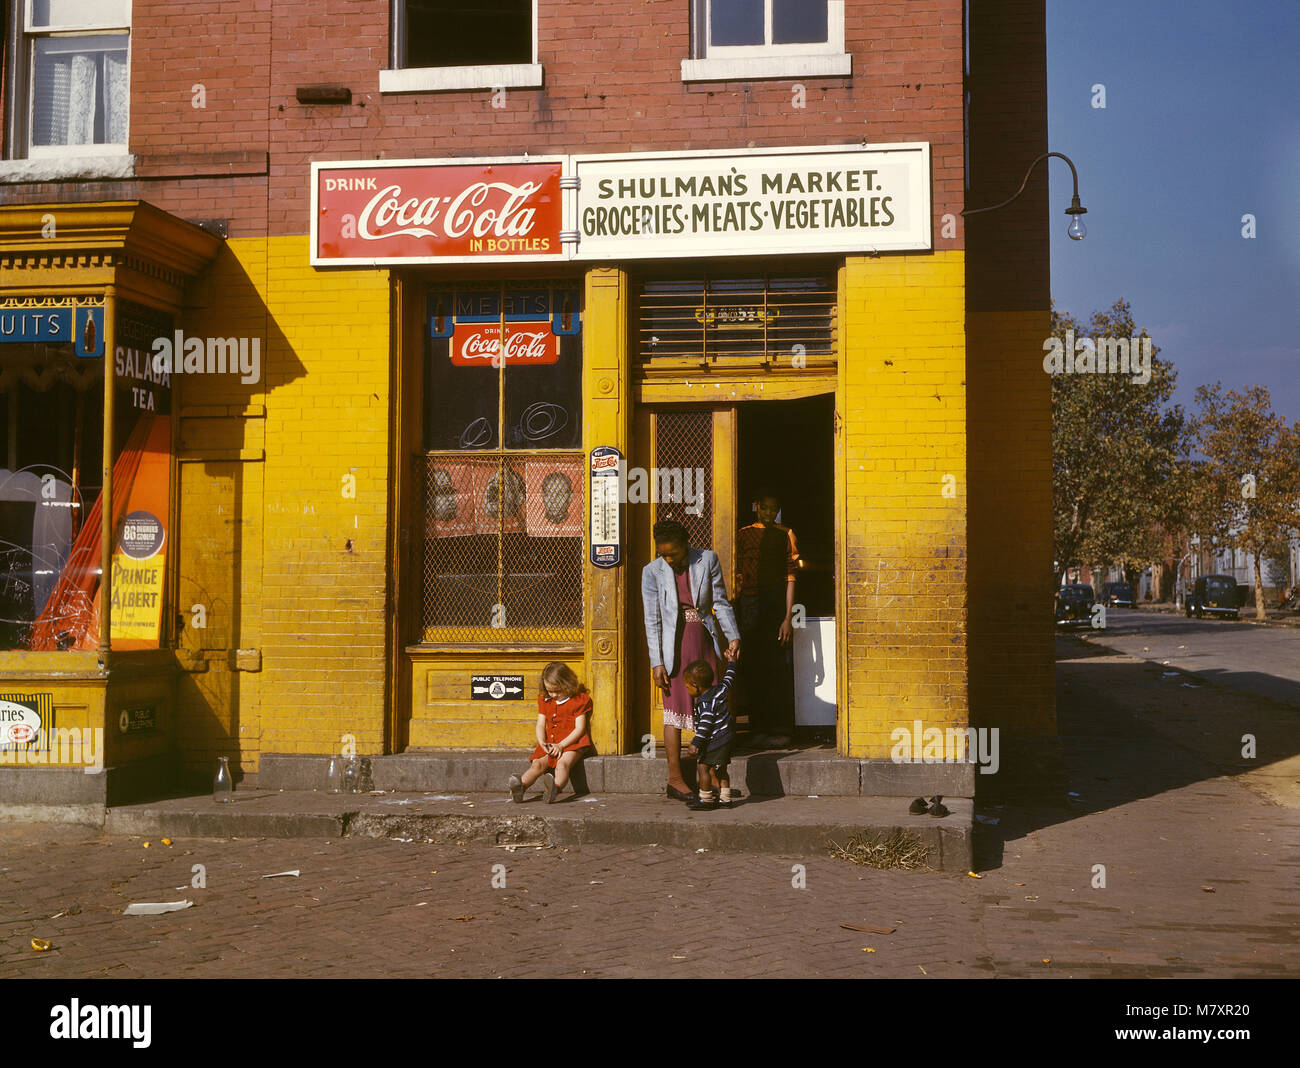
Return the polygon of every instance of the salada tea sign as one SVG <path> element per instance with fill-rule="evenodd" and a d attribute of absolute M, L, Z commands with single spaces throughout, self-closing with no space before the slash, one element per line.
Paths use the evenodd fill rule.
<path fill-rule="evenodd" d="M 316 265 L 378 265 L 396 263 L 470 262 L 562 260 L 560 237 L 562 218 L 561 181 L 563 161 L 557 158 L 533 162 L 433 160 L 312 165 L 312 263 Z"/>
<path fill-rule="evenodd" d="M 374 267 L 385 264 L 601 260 L 929 250 L 931 243 L 930 154 L 927 142 L 878 145 L 622 154 L 590 154 L 524 159 L 325 163 L 312 164 L 312 264 Z"/>
<path fill-rule="evenodd" d="M 576 259 L 651 258 L 915 250 L 930 248 L 929 145 L 919 143 L 888 146 L 644 154 L 625 156 L 576 156 L 572 162 L 578 181 L 576 226 L 579 232 Z"/>

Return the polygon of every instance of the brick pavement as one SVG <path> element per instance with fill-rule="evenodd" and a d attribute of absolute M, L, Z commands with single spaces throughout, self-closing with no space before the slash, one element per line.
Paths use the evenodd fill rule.
<path fill-rule="evenodd" d="M 924 872 L 878 872 L 825 857 L 698 853 L 662 846 L 581 846 L 535 849 L 363 839 L 177 839 L 172 846 L 63 826 L 0 825 L 0 977 L 475 976 L 852 977 L 1236 977 L 1296 975 L 1300 968 L 1300 812 L 1256 791 L 1206 744 L 1188 716 L 1224 714 L 1216 696 L 1163 690 L 1157 674 L 1124 658 L 1084 655 L 1059 667 L 1065 781 L 1055 785 L 1004 783 L 976 808 L 998 824 L 981 824 L 977 853 L 982 878 Z M 196 908 L 160 917 L 123 917 L 128 902 L 188 898 Z M 1171 702 L 1197 745 L 1177 745 L 1160 718 Z M 841 923 L 896 927 L 889 936 L 842 930 Z M 207 889 L 187 889 L 195 863 L 206 866 Z M 806 890 L 792 887 L 794 864 L 806 865 Z M 57 949 L 35 954 L 30 938 L 49 938 Z M 1091 887 L 1096 864 L 1106 866 L 1106 889 Z M 262 880 L 261 875 L 295 868 L 302 877 Z M 505 865 L 505 887 L 492 886 L 497 864 Z M 73 904 L 78 914 L 48 919 Z"/>

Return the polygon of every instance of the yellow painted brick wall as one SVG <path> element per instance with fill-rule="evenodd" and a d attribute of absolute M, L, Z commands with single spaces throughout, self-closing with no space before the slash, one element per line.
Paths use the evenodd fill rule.
<path fill-rule="evenodd" d="M 388 485 L 390 318 L 388 271 L 318 271 L 310 267 L 307 236 L 269 239 L 266 300 L 271 322 L 266 378 L 265 534 L 262 567 L 262 749 L 269 752 L 324 753 L 337 750 L 342 734 L 354 734 L 359 753 L 382 753 L 385 697 L 385 592 Z M 355 476 L 355 497 L 344 496 L 345 476 Z"/>
<path fill-rule="evenodd" d="M 237 648 L 259 648 L 262 604 L 262 551 L 267 343 L 273 329 L 265 298 L 267 287 L 267 243 L 261 239 L 229 240 L 212 266 L 186 290 L 186 305 L 176 324 L 186 336 L 259 339 L 262 371 L 259 381 L 245 383 L 234 373 L 174 377 L 173 401 L 179 408 L 176 451 L 181 460 L 174 490 L 179 494 L 176 548 L 179 560 L 176 605 L 184 623 L 177 635 L 184 670 L 177 687 L 176 742 L 185 772 L 211 774 L 218 755 L 236 753 L 231 769 L 255 772 L 260 750 L 261 674 L 233 670 L 230 653 Z M 195 628 L 194 604 L 203 606 L 206 627 Z"/>
<path fill-rule="evenodd" d="M 211 670 L 182 687 L 182 735 L 203 759 L 237 736 L 243 770 L 254 771 L 260 752 L 317 753 L 337 751 L 343 735 L 352 733 L 362 754 L 383 750 L 385 663 L 384 647 L 389 393 L 389 275 L 383 271 L 328 272 L 311 269 L 306 236 L 230 241 L 220 260 L 196 288 L 182 325 L 187 335 L 261 338 L 261 382 L 249 386 L 231 378 L 182 384 L 181 439 L 195 461 L 215 450 L 222 462 L 201 464 L 210 478 L 235 479 L 238 485 L 218 495 L 196 486 L 181 502 L 181 534 L 196 524 L 224 522 L 216 505 L 234 499 L 240 513 L 226 541 L 234 558 L 191 560 L 191 573 L 182 577 L 182 610 L 196 590 L 231 591 L 224 628 L 208 636 L 187 627 L 180 644 L 207 656 Z M 261 650 L 261 670 L 216 677 L 218 646 Z M 344 496 L 345 476 L 355 477 L 355 496 Z"/>
<path fill-rule="evenodd" d="M 922 256 L 848 257 L 843 271 L 839 415 L 843 421 L 839 441 L 842 476 L 840 565 L 842 573 L 844 677 L 841 681 L 841 746 L 851 755 L 887 760 L 892 729 L 921 720 L 925 727 L 965 727 L 967 720 L 966 565 L 966 429 L 963 253 L 954 251 Z M 952 476 L 953 496 L 944 496 L 945 476 Z"/>

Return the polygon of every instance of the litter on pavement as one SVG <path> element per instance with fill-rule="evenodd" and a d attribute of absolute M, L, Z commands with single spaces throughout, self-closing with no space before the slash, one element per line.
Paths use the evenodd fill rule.
<path fill-rule="evenodd" d="M 132 903 L 124 910 L 123 915 L 158 915 L 191 908 L 194 902 L 187 900 L 174 902 Z"/>

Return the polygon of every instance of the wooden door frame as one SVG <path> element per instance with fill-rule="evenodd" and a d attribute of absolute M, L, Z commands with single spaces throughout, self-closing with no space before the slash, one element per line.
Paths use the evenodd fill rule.
<path fill-rule="evenodd" d="M 832 395 L 835 415 L 834 442 L 834 495 L 833 510 L 836 607 L 837 749 L 843 753 L 847 737 L 847 681 L 843 675 L 843 612 L 845 600 L 841 554 L 844 521 L 841 422 L 836 376 L 817 375 L 797 391 L 738 389 L 722 403 L 704 403 L 697 392 L 684 385 L 680 390 L 669 390 L 660 382 L 649 398 L 646 390 L 633 406 L 631 448 L 627 463 L 633 467 L 647 460 L 652 469 L 657 466 L 655 415 L 665 410 L 710 410 L 713 415 L 713 549 L 718 553 L 729 594 L 735 604 L 735 537 L 744 505 L 738 498 L 739 403 L 757 400 L 792 400 L 807 396 Z M 628 570 L 629 585 L 627 602 L 639 616 L 632 630 L 637 636 L 624 647 L 631 660 L 629 671 L 630 724 L 638 737 L 662 738 L 662 721 L 658 714 L 640 612 L 640 568 L 652 558 L 653 505 L 627 505 L 629 561 L 637 563 Z"/>

